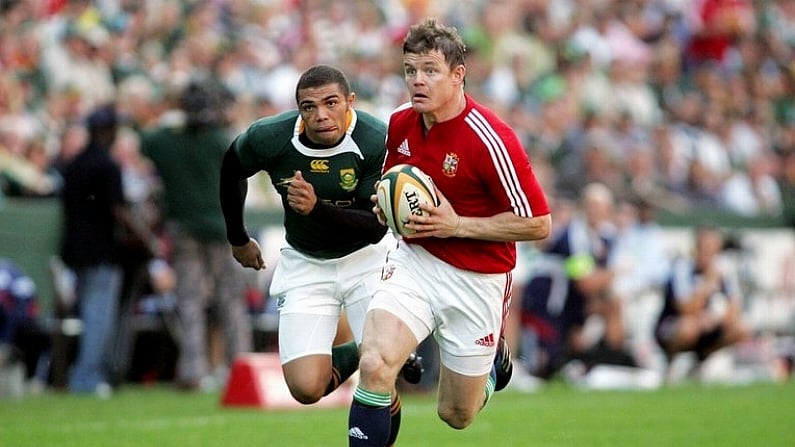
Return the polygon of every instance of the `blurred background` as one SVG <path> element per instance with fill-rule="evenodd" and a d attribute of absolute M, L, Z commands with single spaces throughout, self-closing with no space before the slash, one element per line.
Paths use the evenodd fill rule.
<path fill-rule="evenodd" d="M 69 274 L 58 261 L 61 170 L 86 144 L 85 117 L 102 104 L 114 102 L 125 120 L 112 152 L 123 169 L 127 198 L 147 218 L 156 215 L 157 175 L 139 151 L 140 135 L 171 118 L 177 97 L 193 79 L 211 80 L 227 90 L 222 119 L 231 139 L 256 119 L 294 107 L 294 86 L 301 71 L 316 63 L 336 64 L 348 74 L 357 97 L 356 107 L 386 119 L 392 109 L 407 100 L 402 77 L 401 42 L 409 25 L 431 15 L 459 29 L 467 45 L 467 93 L 495 110 L 517 132 L 552 203 L 554 226 L 562 229 L 580 210 L 579 198 L 586 185 L 597 182 L 608 186 L 616 201 L 606 225 L 618 232 L 636 219 L 638 202 L 651 207 L 667 259 L 692 253 L 691 229 L 704 222 L 717 223 L 730 235 L 723 266 L 740 286 L 743 314 L 754 337 L 735 349 L 716 375 L 734 381 L 749 379 L 779 380 L 790 376 L 795 312 L 795 0 L 338 0 L 0 0 L 0 256 L 17 266 L 34 291 L 28 294 L 5 291 L 5 302 L 20 301 L 52 342 L 25 374 L 42 389 L 63 387 L 63 375 L 80 328 L 71 310 Z M 129 296 L 120 317 L 119 381 L 169 381 L 174 349 L 168 291 L 149 284 Z M 644 368 L 660 369 L 660 354 L 653 342 L 652 323 L 661 304 L 662 287 L 659 283 L 624 298 L 627 346 Z M 281 242 L 279 202 L 265 175 L 249 180 L 249 228 L 256 228 L 272 260 Z M 257 350 L 273 350 L 274 319 L 267 297 L 268 272 L 250 275 L 248 293 Z M 516 289 L 531 277 L 537 247 L 521 247 Z M 519 322 L 513 342 L 521 358 L 526 333 Z"/>

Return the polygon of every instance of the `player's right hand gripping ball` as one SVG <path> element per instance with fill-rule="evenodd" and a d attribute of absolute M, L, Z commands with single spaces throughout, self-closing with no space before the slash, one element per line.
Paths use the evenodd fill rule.
<path fill-rule="evenodd" d="M 421 215 L 425 213 L 420 207 L 421 202 L 437 206 L 439 202 L 431 178 L 416 166 L 405 164 L 400 164 L 392 167 L 383 174 L 377 188 L 376 194 L 378 205 L 384 213 L 388 227 L 397 235 L 407 235 L 415 232 L 405 227 L 411 215 Z"/>

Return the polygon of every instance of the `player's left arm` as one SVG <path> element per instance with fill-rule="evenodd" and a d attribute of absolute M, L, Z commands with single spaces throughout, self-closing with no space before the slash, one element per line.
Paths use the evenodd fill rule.
<path fill-rule="evenodd" d="M 452 237 L 476 239 L 494 241 L 532 241 L 544 239 L 549 236 L 551 225 L 551 215 L 547 213 L 540 216 L 524 217 L 508 211 L 485 217 L 460 216 L 455 211 L 447 198 L 437 188 L 437 196 L 439 200 L 439 205 L 435 207 L 421 203 L 421 207 L 426 213 L 422 216 L 411 216 L 411 223 L 406 226 L 418 232 L 403 237 L 409 238 L 430 237 L 448 238 Z"/>
<path fill-rule="evenodd" d="M 484 218 L 472 217 L 460 217 L 460 222 L 454 237 L 488 240 L 493 241 L 535 241 L 545 239 L 549 236 L 551 227 L 551 214 L 546 214 L 542 216 L 528 217 L 517 216 L 511 212 L 504 212 L 493 216 Z"/>

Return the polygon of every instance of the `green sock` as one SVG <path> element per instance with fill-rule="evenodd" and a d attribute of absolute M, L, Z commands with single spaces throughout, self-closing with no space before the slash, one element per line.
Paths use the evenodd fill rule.
<path fill-rule="evenodd" d="M 324 395 L 328 395 L 336 389 L 343 383 L 358 369 L 359 355 L 358 347 L 355 341 L 351 341 L 332 348 L 332 376 Z"/>
<path fill-rule="evenodd" d="M 485 398 L 483 404 L 484 408 L 494 393 L 495 391 L 495 379 L 492 373 L 487 380 L 486 387 L 484 391 Z"/>

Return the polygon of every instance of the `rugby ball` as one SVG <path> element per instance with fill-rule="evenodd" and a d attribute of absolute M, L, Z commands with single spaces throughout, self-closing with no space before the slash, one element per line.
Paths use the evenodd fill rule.
<path fill-rule="evenodd" d="M 376 189 L 377 202 L 384 214 L 387 224 L 395 235 L 406 235 L 416 232 L 405 227 L 411 215 L 423 215 L 424 211 L 420 207 L 421 203 L 431 204 L 437 206 L 438 202 L 433 183 L 430 177 L 417 167 L 406 164 L 398 164 L 384 172 Z"/>

